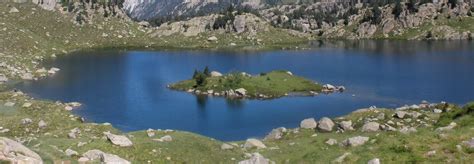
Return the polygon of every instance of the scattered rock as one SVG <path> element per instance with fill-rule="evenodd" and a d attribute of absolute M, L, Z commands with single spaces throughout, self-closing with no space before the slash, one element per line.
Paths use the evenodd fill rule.
<path fill-rule="evenodd" d="M 123 147 L 129 147 L 133 145 L 132 141 L 130 140 L 125 136 L 121 135 L 117 135 L 107 132 L 105 134 L 108 139 L 109 140 L 115 145 L 117 145 Z"/>
<path fill-rule="evenodd" d="M 70 157 L 74 156 L 78 156 L 78 152 L 75 151 L 71 149 L 67 149 L 65 152 L 66 155 Z"/>
<path fill-rule="evenodd" d="M 155 133 L 153 129 L 148 129 L 146 132 L 148 137 L 154 137 L 155 135 Z"/>
<path fill-rule="evenodd" d="M 348 121 L 342 121 L 339 123 L 339 127 L 343 130 L 345 131 L 354 130 L 354 128 L 352 126 L 352 121 L 350 120 Z"/>
<path fill-rule="evenodd" d="M 232 145 L 225 143 L 224 142 L 221 146 L 221 150 L 230 150 L 234 148 Z"/>
<path fill-rule="evenodd" d="M 349 138 L 343 141 L 342 144 L 345 146 L 349 146 L 354 147 L 362 145 L 366 143 L 369 139 L 369 137 L 357 136 L 355 137 Z"/>
<path fill-rule="evenodd" d="M 430 151 L 426 153 L 425 152 L 425 156 L 430 157 L 432 157 L 436 155 L 436 151 L 434 150 Z"/>
<path fill-rule="evenodd" d="M 375 158 L 369 161 L 368 162 L 367 164 L 380 164 L 380 159 L 379 158 Z"/>
<path fill-rule="evenodd" d="M 240 96 L 245 97 L 247 92 L 247 90 L 243 88 L 238 88 L 240 89 L 236 89 L 235 92 L 236 93 Z"/>
<path fill-rule="evenodd" d="M 448 126 L 436 128 L 438 129 L 435 130 L 439 132 L 451 130 L 457 126 L 458 125 L 454 122 L 451 122 Z"/>
<path fill-rule="evenodd" d="M 335 124 L 334 123 L 332 120 L 326 117 L 323 117 L 318 123 L 318 129 L 322 131 L 328 132 L 332 131 Z"/>
<path fill-rule="evenodd" d="M 474 138 L 471 138 L 471 139 L 467 141 L 463 141 L 463 146 L 464 144 L 467 148 L 474 149 Z"/>
<path fill-rule="evenodd" d="M 211 41 L 217 41 L 219 39 L 217 37 L 213 36 L 210 37 L 206 40 Z"/>
<path fill-rule="evenodd" d="M 337 144 L 338 143 L 336 139 L 329 138 L 331 139 L 328 139 L 325 143 L 332 146 L 333 145 Z"/>
<path fill-rule="evenodd" d="M 171 136 L 170 135 L 166 135 L 160 138 L 163 142 L 171 142 L 173 140 Z"/>
<path fill-rule="evenodd" d="M 211 73 L 211 77 L 220 77 L 224 75 L 219 72 L 215 71 L 211 71 L 210 75 Z"/>
<path fill-rule="evenodd" d="M 75 128 L 69 131 L 71 132 L 68 133 L 68 137 L 73 139 L 77 138 L 77 134 L 78 136 L 81 132 L 79 128 Z"/>
<path fill-rule="evenodd" d="M 309 119 L 305 119 L 301 121 L 300 126 L 301 128 L 306 129 L 315 129 L 317 127 L 317 123 L 314 118 L 307 118 Z"/>
<path fill-rule="evenodd" d="M 238 164 L 264 164 L 275 163 L 273 162 L 268 159 L 267 159 L 258 153 L 253 153 L 250 158 L 251 159 L 244 160 L 239 162 Z"/>
<path fill-rule="evenodd" d="M 266 148 L 266 147 L 260 140 L 251 138 L 252 139 L 247 139 L 247 140 L 244 145 L 243 147 L 247 149 L 255 148 L 259 149 Z"/>
<path fill-rule="evenodd" d="M 4 75 L 0 74 L 0 83 L 3 83 L 8 81 L 8 78 Z"/>
<path fill-rule="evenodd" d="M 94 161 L 97 160 L 104 163 L 109 164 L 109 163 L 124 164 L 130 164 L 130 162 L 124 159 L 123 159 L 116 155 L 105 153 L 99 150 L 90 150 L 83 154 L 83 158 L 80 158 L 80 160 L 84 160 L 83 161 L 87 159 L 88 160 L 84 162 L 90 161 Z"/>
<path fill-rule="evenodd" d="M 408 112 L 402 111 L 396 111 L 395 113 L 395 117 L 400 118 L 398 119 L 403 119 L 407 113 Z"/>
<path fill-rule="evenodd" d="M 26 147 L 21 144 L 17 142 L 4 137 L 0 137 L 0 160 L 5 161 L 7 161 L 13 163 L 25 163 L 41 164 L 42 160 L 40 156 Z"/>
<path fill-rule="evenodd" d="M 6 102 L 4 105 L 4 106 L 8 107 L 12 107 L 16 104 L 15 103 L 11 102 Z"/>
<path fill-rule="evenodd" d="M 351 154 L 349 153 L 344 153 L 344 154 L 340 156 L 333 161 L 333 163 L 343 163 L 346 158 Z"/>
<path fill-rule="evenodd" d="M 404 127 L 400 129 L 399 132 L 404 133 L 402 134 L 407 134 L 417 132 L 416 128 L 412 127 Z"/>
<path fill-rule="evenodd" d="M 47 127 L 47 123 L 45 121 L 41 120 L 38 122 L 38 126 L 41 130 L 42 129 Z"/>
<path fill-rule="evenodd" d="M 285 132 L 287 132 L 287 129 L 283 127 L 278 128 L 274 129 L 263 139 L 266 140 L 278 140 L 282 138 Z"/>
<path fill-rule="evenodd" d="M 20 12 L 17 8 L 13 7 L 11 7 L 9 11 L 9 13 L 16 13 Z"/>
<path fill-rule="evenodd" d="M 433 112 L 437 114 L 439 114 L 443 112 L 442 110 L 438 109 L 433 109 Z"/>
<path fill-rule="evenodd" d="M 32 74 L 30 73 L 25 73 L 21 75 L 21 79 L 24 80 L 33 80 L 34 78 Z"/>
<path fill-rule="evenodd" d="M 365 123 L 362 128 L 362 131 L 365 132 L 374 132 L 379 131 L 380 127 L 380 124 L 376 122 L 367 122 L 369 123 Z"/>
<path fill-rule="evenodd" d="M 23 125 L 27 125 L 32 123 L 33 121 L 29 118 L 25 118 L 21 120 L 21 124 Z"/>
<path fill-rule="evenodd" d="M 28 103 L 25 103 L 21 106 L 24 108 L 28 108 L 32 106 L 32 103 L 26 102 Z"/>

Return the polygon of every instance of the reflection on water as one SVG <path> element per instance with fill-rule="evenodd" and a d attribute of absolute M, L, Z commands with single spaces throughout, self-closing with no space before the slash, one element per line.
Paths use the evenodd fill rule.
<path fill-rule="evenodd" d="M 474 68 L 474 43 L 462 41 L 439 42 L 394 41 L 317 41 L 310 43 L 316 49 L 300 51 L 267 51 L 259 52 L 207 51 L 160 51 L 156 52 L 140 51 L 119 52 L 115 51 L 80 52 L 74 55 L 59 58 L 46 65 L 62 68 L 54 77 L 33 82 L 25 82 L 15 86 L 37 97 L 68 102 L 75 101 L 81 102 L 85 105 L 75 113 L 97 122 L 108 122 L 125 131 L 142 130 L 150 128 L 161 129 L 174 129 L 190 131 L 223 140 L 239 140 L 251 137 L 261 137 L 274 128 L 282 126 L 287 127 L 296 127 L 302 119 L 310 117 L 334 117 L 343 115 L 357 109 L 374 105 L 382 107 L 395 107 L 407 104 L 418 103 L 423 100 L 434 102 L 445 101 L 462 104 L 474 99 L 474 77 L 471 72 Z M 288 97 L 272 100 L 240 100 L 215 97 L 195 96 L 191 94 L 169 90 L 166 85 L 191 77 L 194 70 L 206 67 L 222 72 L 243 71 L 253 75 L 274 70 L 288 70 L 298 75 L 320 82 L 346 86 L 347 92 L 340 94 L 321 95 L 314 97 Z"/>

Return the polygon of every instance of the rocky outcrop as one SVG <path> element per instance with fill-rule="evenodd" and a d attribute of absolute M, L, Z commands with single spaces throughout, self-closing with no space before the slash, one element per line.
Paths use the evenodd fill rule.
<path fill-rule="evenodd" d="M 0 137 L 0 161 L 8 161 L 12 163 L 27 163 L 38 164 L 42 164 L 42 158 L 36 153 L 19 143 L 10 139 L 4 137 Z"/>

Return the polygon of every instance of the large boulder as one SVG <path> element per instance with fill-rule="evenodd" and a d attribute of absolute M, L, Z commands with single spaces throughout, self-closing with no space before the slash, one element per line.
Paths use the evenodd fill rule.
<path fill-rule="evenodd" d="M 219 77 L 223 76 L 223 74 L 219 72 L 215 71 L 213 71 L 209 74 L 211 74 L 211 77 Z"/>
<path fill-rule="evenodd" d="M 81 158 L 81 160 L 91 161 L 99 161 L 103 163 L 110 164 L 114 163 L 115 164 L 130 164 L 130 162 L 116 155 L 105 153 L 99 150 L 90 150 L 83 154 L 83 158 Z"/>
<path fill-rule="evenodd" d="M 19 143 L 10 139 L 4 137 L 0 137 L 0 161 L 7 161 L 11 163 L 22 163 L 41 164 L 43 163 L 41 157 L 36 153 Z"/>
<path fill-rule="evenodd" d="M 354 130 L 353 126 L 352 125 L 352 121 L 350 120 L 346 121 L 341 121 L 339 124 L 339 128 L 340 128 L 345 131 Z"/>
<path fill-rule="evenodd" d="M 365 144 L 369 139 L 369 137 L 357 136 L 355 137 L 349 138 L 343 141 L 342 143 L 344 146 L 353 147 L 359 146 Z"/>
<path fill-rule="evenodd" d="M 334 122 L 330 119 L 326 117 L 322 117 L 318 123 L 318 129 L 322 131 L 328 132 L 332 131 L 334 126 L 335 126 Z"/>
<path fill-rule="evenodd" d="M 379 131 L 380 127 L 380 124 L 376 122 L 369 122 L 365 123 L 362 127 L 362 131 L 365 132 L 374 132 Z"/>
<path fill-rule="evenodd" d="M 306 129 L 315 129 L 317 127 L 317 123 L 314 118 L 307 118 L 309 119 L 305 119 L 301 121 L 300 126 L 301 128 Z"/>
<path fill-rule="evenodd" d="M 240 164 L 264 164 L 275 163 L 273 162 L 268 159 L 267 159 L 258 153 L 253 153 L 250 159 L 244 160 L 237 163 Z"/>
<path fill-rule="evenodd" d="M 112 134 L 113 133 L 105 133 L 105 134 L 108 139 L 109 140 L 115 145 L 117 145 L 123 147 L 128 147 L 133 145 L 132 141 L 130 140 L 125 136 Z"/>
<path fill-rule="evenodd" d="M 243 147 L 247 149 L 255 148 L 259 149 L 266 148 L 266 147 L 260 140 L 251 138 L 252 139 L 247 139 L 247 140 L 244 145 Z"/>

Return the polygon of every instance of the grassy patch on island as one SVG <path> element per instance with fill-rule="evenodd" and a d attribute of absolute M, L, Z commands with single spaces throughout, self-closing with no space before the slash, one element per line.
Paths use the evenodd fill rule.
<path fill-rule="evenodd" d="M 213 76 L 207 69 L 202 72 L 196 71 L 192 79 L 186 80 L 170 85 L 171 89 L 193 92 L 199 94 L 211 94 L 219 96 L 226 96 L 230 97 L 233 95 L 228 95 L 229 90 L 236 91 L 240 89 L 244 89 L 245 93 L 237 96 L 252 98 L 276 98 L 292 94 L 312 95 L 313 94 L 321 91 L 322 87 L 321 85 L 305 78 L 293 75 L 291 72 L 281 70 L 258 74 L 260 75 L 253 76 L 246 73 L 235 72 L 224 75 Z"/>

